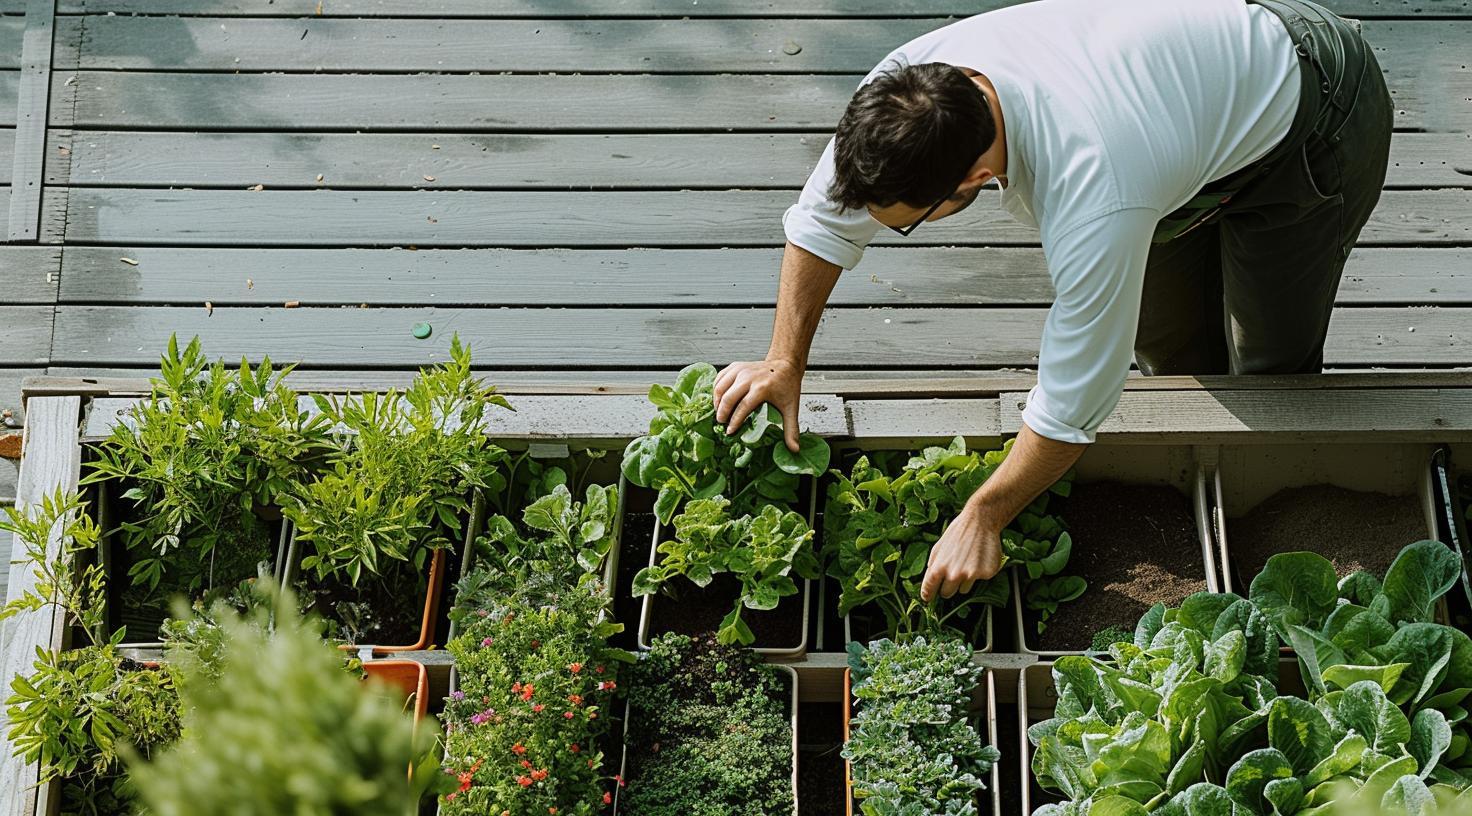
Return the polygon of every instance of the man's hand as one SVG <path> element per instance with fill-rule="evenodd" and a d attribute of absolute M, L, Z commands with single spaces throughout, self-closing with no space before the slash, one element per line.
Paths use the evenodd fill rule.
<path fill-rule="evenodd" d="M 720 372 L 715 382 L 713 393 L 716 410 L 716 420 L 727 424 L 728 435 L 736 433 L 749 415 L 767 402 L 781 412 L 786 445 L 793 453 L 799 450 L 798 417 L 803 371 L 790 362 L 782 360 L 764 361 L 732 363 Z"/>
<path fill-rule="evenodd" d="M 977 581 L 990 579 L 998 573 L 1001 563 L 1000 529 L 988 521 L 979 505 L 974 500 L 967 503 L 961 514 L 954 519 L 940 539 L 932 548 L 922 586 L 921 597 L 927 603 L 936 597 L 949 598 L 957 594 L 969 594 Z"/>

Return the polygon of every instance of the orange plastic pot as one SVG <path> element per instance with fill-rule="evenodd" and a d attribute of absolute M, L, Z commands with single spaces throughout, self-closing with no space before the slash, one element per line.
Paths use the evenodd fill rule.
<path fill-rule="evenodd" d="M 396 691 L 400 692 L 406 701 L 411 701 L 416 725 L 428 715 L 428 677 L 426 667 L 420 662 L 409 660 L 380 660 L 363 663 L 363 668 L 369 682 L 379 682 Z"/>
<path fill-rule="evenodd" d="M 359 651 L 370 648 L 374 656 L 403 652 L 429 649 L 434 641 L 438 610 L 443 591 L 445 576 L 445 550 L 435 550 L 430 564 L 428 582 L 424 606 L 422 612 L 420 633 L 418 638 L 414 643 L 405 645 L 345 644 L 338 648 L 346 651 Z"/>

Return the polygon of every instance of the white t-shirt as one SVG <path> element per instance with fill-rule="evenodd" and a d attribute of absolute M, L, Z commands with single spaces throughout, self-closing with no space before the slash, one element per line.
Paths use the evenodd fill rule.
<path fill-rule="evenodd" d="M 1299 103 L 1300 82 L 1294 46 L 1278 18 L 1264 8 L 1237 0 L 1039 0 L 962 20 L 913 40 L 890 54 L 865 81 L 899 61 L 910 64 L 941 62 L 981 72 L 994 84 L 1003 115 L 1007 145 L 1007 182 L 1001 205 L 1021 222 L 1038 227 L 1056 295 L 1044 328 L 1037 385 L 1023 414 L 1024 422 L 1041 435 L 1065 442 L 1093 442 L 1095 431 L 1117 404 L 1132 358 L 1146 263 L 1156 222 L 1191 199 L 1206 183 L 1226 176 L 1268 153 L 1287 133 Z M 855 267 L 880 226 L 865 210 L 843 210 L 827 199 L 834 163 L 831 140 L 798 200 L 783 216 L 788 241 L 846 269 Z"/>

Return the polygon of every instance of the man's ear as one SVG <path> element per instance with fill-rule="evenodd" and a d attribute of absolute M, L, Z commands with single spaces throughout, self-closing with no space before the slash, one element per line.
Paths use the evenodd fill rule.
<path fill-rule="evenodd" d="M 981 186 L 995 178 L 993 171 L 986 167 L 979 161 L 972 169 L 971 169 L 958 187 L 967 189 Z"/>

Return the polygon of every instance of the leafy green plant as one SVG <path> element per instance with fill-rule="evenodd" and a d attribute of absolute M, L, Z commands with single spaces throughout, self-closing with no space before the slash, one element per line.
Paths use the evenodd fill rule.
<path fill-rule="evenodd" d="M 466 627 L 447 647 L 456 659 L 460 686 L 445 703 L 445 765 L 458 784 L 444 797 L 442 811 L 445 815 L 558 813 L 567 816 L 593 816 L 612 800 L 611 777 L 602 748 L 611 723 L 605 713 L 617 690 L 620 662 L 632 661 L 633 656 L 608 646 L 607 640 L 623 628 L 607 619 L 608 600 L 590 583 L 568 582 L 558 572 L 532 571 L 511 592 L 468 605 L 463 595 L 455 615 Z"/>
<path fill-rule="evenodd" d="M 1010 449 L 1010 442 L 1000 450 L 984 452 L 968 451 L 964 439 L 958 436 L 948 446 L 926 448 L 913 457 L 887 451 L 858 458 L 849 474 L 834 470 L 835 481 L 829 487 L 822 556 L 827 574 L 840 584 L 839 614 L 845 615 L 862 606 L 872 605 L 884 615 L 887 632 L 900 640 L 918 633 L 970 635 L 961 625 L 978 605 L 1002 606 L 1011 592 L 1005 575 L 978 584 L 970 596 L 927 604 L 919 596 L 930 549 L 973 494 L 1000 465 Z M 1047 512 L 1051 496 L 1068 496 L 1071 483 L 1067 477 L 1033 502 L 1002 534 L 1003 566 L 1023 570 L 1029 603 L 1046 612 L 1083 592 L 1082 579 L 1061 575 L 1071 551 L 1071 541 L 1058 519 Z"/>
<path fill-rule="evenodd" d="M 817 476 L 827 470 L 830 454 L 826 441 L 812 434 L 801 434 L 799 453 L 790 452 L 784 444 L 781 414 L 769 405 L 753 412 L 738 434 L 728 435 L 723 424 L 716 422 L 713 391 L 717 371 L 709 363 L 696 363 L 681 370 L 673 387 L 657 384 L 650 387 L 649 398 L 658 411 L 650 425 L 649 433 L 632 441 L 625 449 L 622 470 L 632 484 L 659 490 L 654 511 L 661 524 L 669 524 L 683 502 L 722 495 L 731 501 L 732 515 L 754 514 L 766 503 L 789 506 L 797 501 L 800 476 Z"/>
<path fill-rule="evenodd" d="M 339 575 L 356 585 L 365 573 L 378 575 L 398 563 L 422 571 L 433 550 L 451 547 L 462 533 L 473 491 L 501 491 L 506 483 L 498 467 L 507 455 L 484 435 L 485 414 L 492 406 L 511 407 L 492 387 L 472 374 L 470 350 L 455 338 L 449 361 L 423 371 L 404 392 L 370 393 L 336 400 L 320 395 L 315 398 L 322 415 L 344 431 L 341 450 L 318 480 L 300 488 L 284 512 L 296 525 L 296 540 L 312 547 L 300 565 L 320 578 Z"/>
<path fill-rule="evenodd" d="M 272 545 L 265 517 L 289 502 L 289 495 L 311 476 L 332 449 L 327 418 L 303 411 L 296 393 L 283 382 L 292 367 L 274 370 L 269 359 L 254 369 L 243 359 L 237 372 L 228 370 L 222 362 L 207 363 L 196 337 L 180 352 L 176 338 L 171 337 L 149 397 L 135 404 L 100 445 L 83 483 L 114 482 L 123 487 L 122 497 L 133 502 L 133 518 L 123 520 L 120 528 L 134 561 L 129 571 L 136 584 L 155 590 L 167 575 L 189 593 L 213 585 L 216 574 L 227 584 L 255 574 L 256 562 L 271 557 Z"/>
<path fill-rule="evenodd" d="M 475 542 L 477 560 L 490 568 L 485 574 L 521 575 L 533 570 L 558 573 L 568 583 L 596 581 L 613 544 L 618 510 L 618 490 L 612 486 L 589 485 L 583 502 L 576 501 L 566 484 L 557 484 L 550 492 L 528 505 L 522 513 L 522 525 L 529 533 L 525 536 L 506 516 L 496 515 L 488 520 L 485 531 Z"/>
<path fill-rule="evenodd" d="M 852 763 L 854 793 L 865 816 L 970 816 L 979 812 L 976 797 L 985 787 L 984 779 L 1000 756 L 996 748 L 984 744 L 967 711 L 971 696 L 984 671 L 973 664 L 971 648 L 959 639 L 928 641 L 922 636 L 900 644 L 886 639 L 868 645 L 848 644 L 852 691 L 860 705 L 842 755 Z"/>
<path fill-rule="evenodd" d="M 1111 625 L 1095 633 L 1091 641 L 1090 651 L 1097 652 L 1107 652 L 1110 646 L 1117 642 L 1127 641 L 1131 640 L 1131 633 L 1120 627 Z"/>
<path fill-rule="evenodd" d="M 786 711 L 791 699 L 772 669 L 749 650 L 719 644 L 713 635 L 694 639 L 669 632 L 655 640 L 633 668 L 629 693 L 630 715 L 626 745 L 630 771 L 627 789 L 620 794 L 620 812 L 642 816 L 760 816 L 793 812 L 792 767 L 793 732 Z"/>
<path fill-rule="evenodd" d="M 184 738 L 146 763 L 136 758 L 128 763 L 133 782 L 148 812 L 160 816 L 225 816 L 229 814 L 299 814 L 370 813 L 398 816 L 417 815 L 421 797 L 449 786 L 451 780 L 439 771 L 428 732 L 415 736 L 414 723 L 399 707 L 341 669 L 341 657 L 321 639 L 321 624 L 296 615 L 295 600 L 288 597 L 273 605 L 275 617 L 225 618 L 222 660 L 217 674 L 204 672 L 204 663 L 184 664 L 180 685 L 184 706 Z"/>
<path fill-rule="evenodd" d="M 31 675 L 17 674 L 10 683 L 11 695 L 7 701 L 8 735 L 15 755 L 39 766 L 39 782 L 61 781 L 63 814 L 87 816 L 128 813 L 134 796 L 123 765 L 124 746 L 130 745 L 144 758 L 179 737 L 180 730 L 179 701 L 172 672 L 125 659 L 115 647 L 126 636 L 124 629 L 105 637 L 105 573 L 95 562 L 78 569 L 79 558 L 96 547 L 100 531 L 77 495 L 58 492 L 44 497 L 34 512 L 8 507 L 0 530 L 13 533 L 22 550 L 18 563 L 30 563 L 35 584 L 0 610 L 0 620 L 52 608 L 87 641 L 81 649 L 58 651 L 39 649 Z M 48 558 L 47 544 L 54 537 L 60 544 L 55 558 Z"/>
<path fill-rule="evenodd" d="M 730 502 L 722 497 L 690 501 L 675 521 L 675 537 L 659 543 L 660 563 L 641 569 L 632 582 L 636 597 L 654 593 L 671 578 L 682 574 L 698 587 L 705 587 L 720 573 L 731 573 L 741 582 L 741 592 L 732 611 L 722 621 L 718 634 L 721 644 L 751 644 L 756 638 L 741 616 L 743 607 L 758 610 L 775 610 L 781 599 L 799 592 L 792 575 L 812 580 L 821 574 L 811 544 L 813 533 L 802 514 L 768 505 L 755 514 L 733 518 L 730 514 Z"/>

